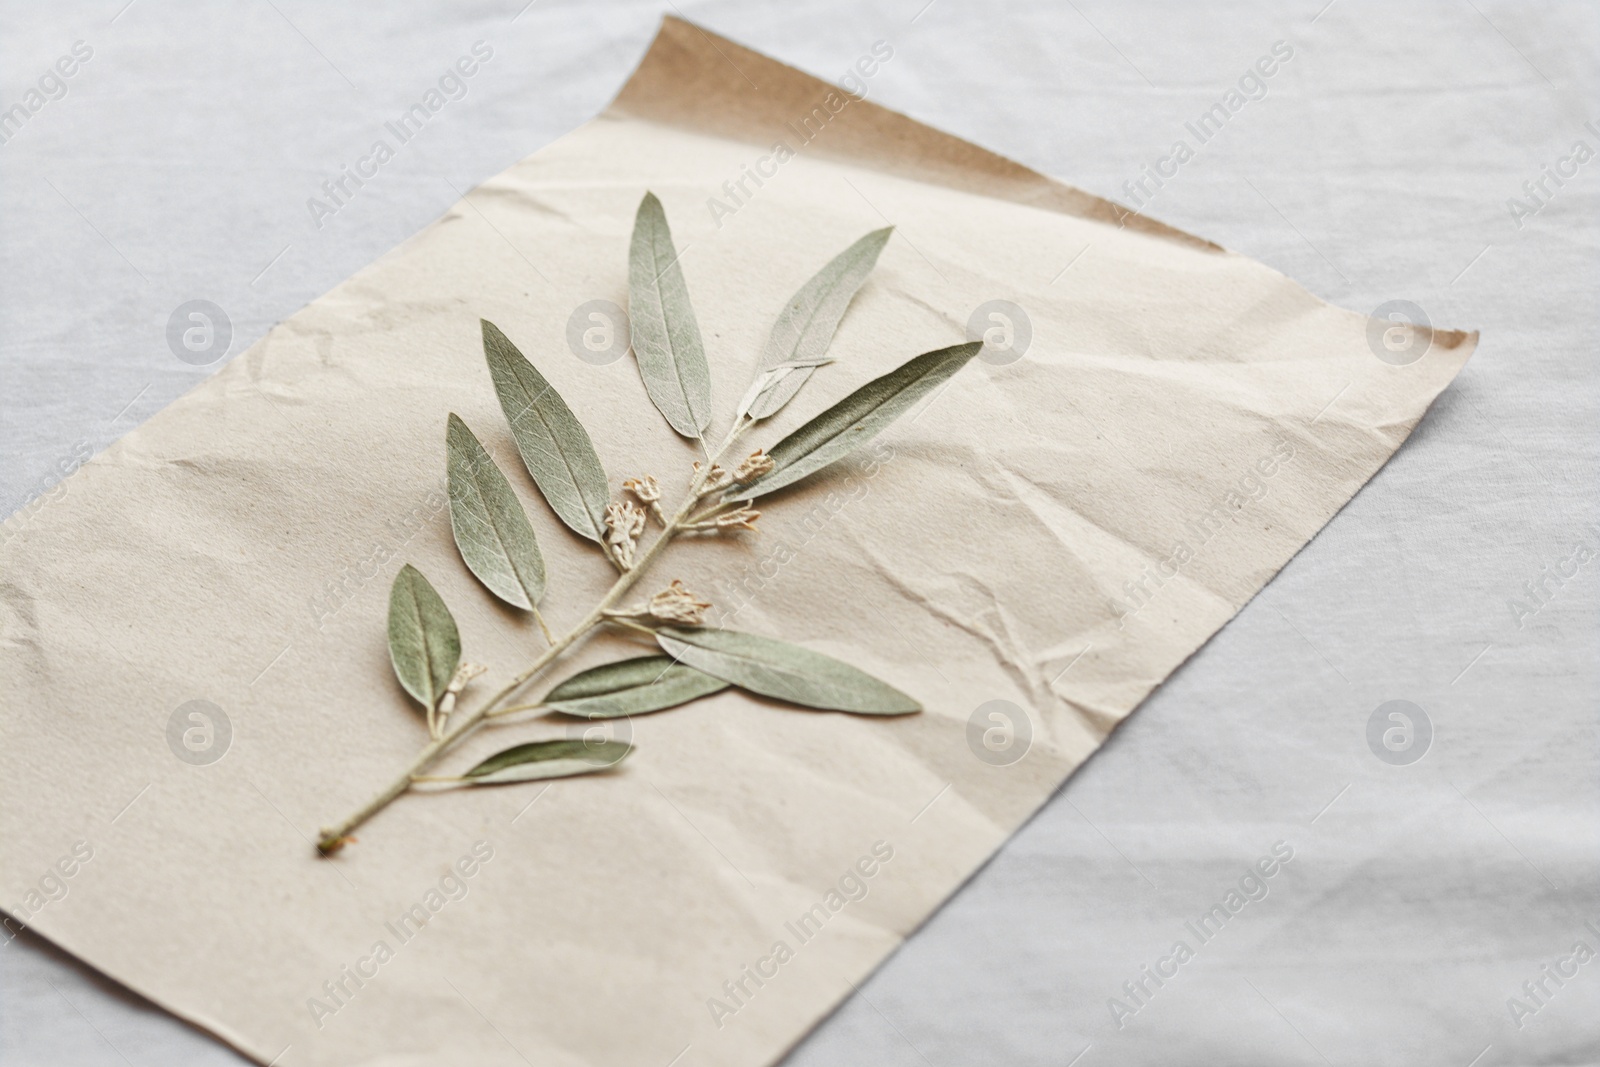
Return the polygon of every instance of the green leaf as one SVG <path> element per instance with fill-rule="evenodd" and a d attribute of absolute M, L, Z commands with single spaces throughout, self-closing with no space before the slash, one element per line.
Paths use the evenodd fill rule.
<path fill-rule="evenodd" d="M 646 193 L 637 211 L 629 255 L 629 314 L 633 346 L 647 393 L 675 431 L 688 438 L 699 438 L 711 421 L 711 383 L 701 337 L 664 210 L 653 193 Z"/>
<path fill-rule="evenodd" d="M 592 719 L 605 719 L 664 710 L 725 689 L 730 683 L 675 661 L 668 655 L 631 658 L 589 669 L 569 678 L 550 691 L 541 703 L 546 707 L 565 714 Z"/>
<path fill-rule="evenodd" d="M 552 386 L 497 327 L 486 320 L 481 321 L 486 356 L 497 394 L 527 469 L 553 510 L 573 531 L 603 546 L 605 529 L 604 512 L 610 497 L 606 474 L 587 432 Z"/>
<path fill-rule="evenodd" d="M 530 610 L 535 607 L 545 587 L 545 568 L 532 527 L 523 508 L 504 475 L 464 421 L 451 412 L 447 425 L 447 471 L 451 526 L 464 562 L 492 593 L 514 606 Z"/>
<path fill-rule="evenodd" d="M 666 628 L 657 631 L 657 641 L 670 656 L 694 668 L 758 694 L 813 708 L 879 715 L 897 715 L 922 711 L 920 704 L 910 696 L 844 662 L 787 642 L 731 630 Z"/>
<path fill-rule="evenodd" d="M 426 578 L 410 564 L 405 564 L 397 575 L 391 589 L 388 618 L 388 642 L 395 673 L 405 689 L 428 709 L 434 708 L 457 669 L 461 652 L 459 632 L 449 610 Z"/>
<path fill-rule="evenodd" d="M 562 739 L 522 744 L 502 751 L 486 759 L 465 773 L 462 778 L 474 785 L 502 784 L 574 776 L 604 771 L 616 766 L 634 750 L 632 744 L 610 740 L 591 742 L 580 739 Z"/>
<path fill-rule="evenodd" d="M 828 263 L 791 298 L 773 327 L 755 380 L 740 410 L 755 419 L 764 419 L 780 410 L 807 381 L 816 367 L 829 361 L 825 353 L 852 299 L 874 267 L 894 228 L 888 227 L 866 234 Z"/>
<path fill-rule="evenodd" d="M 775 464 L 773 470 L 749 483 L 734 486 L 725 492 L 724 499 L 744 499 L 756 497 L 786 486 L 847 455 L 872 438 L 922 398 L 949 379 L 982 348 L 982 342 L 973 342 L 925 353 L 861 387 L 784 438 L 767 452 Z"/>

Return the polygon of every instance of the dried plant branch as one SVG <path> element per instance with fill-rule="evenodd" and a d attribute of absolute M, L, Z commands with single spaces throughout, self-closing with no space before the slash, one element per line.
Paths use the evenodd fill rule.
<path fill-rule="evenodd" d="M 317 849 L 325 857 L 339 851 L 367 821 L 417 784 L 493 785 L 587 774 L 614 766 L 634 750 L 629 742 L 569 738 L 530 741 L 498 752 L 458 775 L 429 772 L 484 724 L 517 712 L 540 711 L 598 721 L 661 711 L 734 687 L 801 707 L 866 715 L 905 715 L 922 710 L 917 700 L 843 661 L 778 639 L 706 626 L 709 604 L 676 580 L 641 604 L 623 608 L 623 601 L 679 535 L 756 530 L 755 499 L 815 472 L 850 453 L 950 378 L 982 347 L 976 342 L 926 353 L 865 384 L 772 446 L 723 466 L 721 461 L 752 426 L 781 409 L 822 365 L 835 331 L 891 235 L 887 229 L 868 234 L 823 267 L 788 303 L 775 325 L 756 375 L 719 447 L 708 447 L 712 378 L 662 204 L 648 192 L 638 210 L 629 257 L 631 340 L 647 396 L 679 435 L 694 440 L 701 455 L 675 512 L 666 514 L 654 476 L 625 479 L 621 498 L 612 499 L 609 478 L 585 428 L 552 385 L 495 325 L 482 322 L 485 357 L 500 404 L 526 469 L 555 517 L 599 550 L 619 574 L 600 601 L 568 631 L 556 637 L 537 606 L 545 590 L 545 566 L 533 525 L 510 482 L 465 422 L 452 413 L 447 422 L 446 455 L 452 531 L 463 562 L 488 591 L 511 606 L 531 612 L 548 645 L 540 655 L 468 712 L 457 713 L 457 703 L 481 667 L 461 661 L 461 639 L 453 617 L 433 586 L 410 564 L 403 565 L 391 589 L 388 623 L 389 652 L 398 680 L 425 711 L 428 742 L 393 780 L 353 813 L 320 831 Z M 602 624 L 649 636 L 660 652 L 594 666 L 560 682 L 537 701 L 517 700 L 524 687 Z"/>

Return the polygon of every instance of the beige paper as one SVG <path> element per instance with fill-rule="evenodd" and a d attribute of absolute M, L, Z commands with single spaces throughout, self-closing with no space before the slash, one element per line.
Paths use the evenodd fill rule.
<path fill-rule="evenodd" d="M 1117 209 L 866 101 L 830 111 L 829 85 L 670 19 L 636 75 L 605 115 L 486 183 L 423 232 L 283 323 L 229 366 L 78 471 L 63 499 L 6 528 L 0 570 L 0 906 L 72 953 L 263 1062 L 296 1065 L 763 1064 L 777 1059 L 958 887 L 1147 694 L 1240 608 L 1387 460 L 1469 355 L 1476 337 L 1435 331 L 1421 360 L 1399 367 L 1374 356 L 1367 317 L 1328 306 L 1269 268 Z M 705 336 L 723 428 L 785 298 L 838 249 L 889 220 L 899 229 L 839 330 L 837 357 L 753 443 L 768 443 L 855 386 L 920 352 L 961 341 L 974 308 L 1000 298 L 1025 309 L 1032 340 L 1014 363 L 975 361 L 863 461 L 768 499 L 762 537 L 676 547 L 645 589 L 679 576 L 717 602 L 727 624 L 804 643 L 859 665 L 924 701 L 924 715 L 886 721 L 790 710 L 729 693 L 625 724 L 639 750 L 617 773 L 570 781 L 402 798 L 334 862 L 315 859 L 310 840 L 391 778 L 424 740 L 419 719 L 391 676 L 383 637 L 387 586 L 404 560 L 428 573 L 459 619 L 467 654 L 504 680 L 537 654 L 536 629 L 485 594 L 457 559 L 442 502 L 445 414 L 456 410 L 478 431 L 529 503 L 550 569 L 547 614 L 558 629 L 597 601 L 610 576 L 597 554 L 554 521 L 521 471 L 480 354 L 478 317 L 494 320 L 538 364 L 588 426 L 613 480 L 650 472 L 675 494 L 694 454 L 647 402 L 631 357 L 595 366 L 568 350 L 568 316 L 590 299 L 626 304 L 626 249 L 635 206 L 647 187 L 664 199 Z M 1026 708 L 1027 754 L 1006 767 L 981 759 L 991 700 Z M 192 700 L 222 709 L 232 736 L 206 738 Z M 593 664 L 632 645 L 612 636 L 586 643 L 574 664 Z M 475 737 L 458 767 L 524 734 L 510 730 Z M 758 166 L 767 176 L 735 204 L 721 188 Z M 196 749 L 226 752 L 211 764 L 178 759 L 186 728 Z"/>

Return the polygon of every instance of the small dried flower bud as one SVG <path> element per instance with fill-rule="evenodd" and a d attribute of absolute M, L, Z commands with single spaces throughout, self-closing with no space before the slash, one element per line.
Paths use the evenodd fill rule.
<path fill-rule="evenodd" d="M 630 492 L 640 501 L 647 504 L 658 502 L 660 498 L 660 489 L 655 478 L 647 475 L 640 478 L 628 479 L 623 483 L 623 487 Z"/>
<path fill-rule="evenodd" d="M 734 482 L 742 484 L 747 483 L 773 470 L 775 462 L 762 449 L 758 449 L 738 465 L 733 476 Z"/>
<path fill-rule="evenodd" d="M 488 668 L 486 666 L 470 662 L 461 662 L 447 685 L 446 693 L 459 693 L 463 691 L 471 680 L 486 672 Z"/>
<path fill-rule="evenodd" d="M 739 528 L 750 530 L 756 530 L 754 523 L 760 516 L 760 512 L 743 506 L 736 510 L 717 517 L 715 521 L 717 527 L 726 529 Z"/>
<path fill-rule="evenodd" d="M 733 483 L 733 476 L 719 465 L 713 464 L 699 492 L 703 496 L 722 489 Z M 693 466 L 697 477 L 700 470 L 700 465 L 697 461 Z"/>
<path fill-rule="evenodd" d="M 673 580 L 670 586 L 652 597 L 648 605 L 649 614 L 660 621 L 689 626 L 701 626 L 704 622 L 705 612 L 712 606 L 710 602 L 700 600 L 686 588 L 680 580 Z"/>
<path fill-rule="evenodd" d="M 461 662 L 446 686 L 446 690 L 441 698 L 438 709 L 440 716 L 448 716 L 452 711 L 459 695 L 473 679 L 487 670 L 485 666 L 469 662 Z"/>

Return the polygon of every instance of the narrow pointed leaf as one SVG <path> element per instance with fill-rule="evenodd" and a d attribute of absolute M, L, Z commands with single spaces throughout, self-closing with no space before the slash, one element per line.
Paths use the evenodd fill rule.
<path fill-rule="evenodd" d="M 609 500 L 607 477 L 589 435 L 553 387 L 498 328 L 485 320 L 482 327 L 486 357 L 500 403 L 529 473 L 558 517 L 578 534 L 603 545 L 605 508 Z"/>
<path fill-rule="evenodd" d="M 754 419 L 765 419 L 782 408 L 808 380 L 815 367 L 827 362 L 826 351 L 852 299 L 874 267 L 894 228 L 888 227 L 866 234 L 827 264 L 791 298 L 773 327 L 757 376 L 757 387 L 745 410 Z"/>
<path fill-rule="evenodd" d="M 951 377 L 982 348 L 981 342 L 972 342 L 922 354 L 885 375 L 870 381 L 790 434 L 767 452 L 775 464 L 773 470 L 749 483 L 734 486 L 724 494 L 726 499 L 743 499 L 756 497 L 786 486 L 847 455 L 882 431 L 894 420 Z"/>
<path fill-rule="evenodd" d="M 632 658 L 586 670 L 562 682 L 549 692 L 541 703 L 546 707 L 569 715 L 594 719 L 605 719 L 664 710 L 728 688 L 729 682 L 711 676 L 664 655 Z"/>
<path fill-rule="evenodd" d="M 646 193 L 637 211 L 629 255 L 629 315 L 633 347 L 647 393 L 675 431 L 688 438 L 699 438 L 711 421 L 710 376 L 696 319 L 663 207 L 653 193 Z"/>
<path fill-rule="evenodd" d="M 452 530 L 464 562 L 489 590 L 508 603 L 527 610 L 535 607 L 545 588 L 545 566 L 533 530 L 522 505 L 502 472 L 464 421 L 451 412 L 447 426 L 447 476 Z"/>
<path fill-rule="evenodd" d="M 451 613 L 427 579 L 409 563 L 402 567 L 391 588 L 388 619 L 388 642 L 394 670 L 403 687 L 426 708 L 434 708 L 459 665 L 461 649 L 459 633 Z"/>
<path fill-rule="evenodd" d="M 591 742 L 580 739 L 562 739 L 522 744 L 502 751 L 484 760 L 461 776 L 472 785 L 490 785 L 574 776 L 605 771 L 617 765 L 633 751 L 632 744 L 610 740 Z"/>
<path fill-rule="evenodd" d="M 765 637 L 730 630 L 668 628 L 656 632 L 659 645 L 676 660 L 755 693 L 812 708 L 878 715 L 898 715 L 922 711 L 920 704 L 905 693 L 844 662 L 797 645 Z"/>

